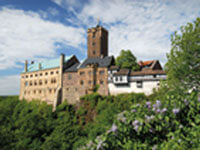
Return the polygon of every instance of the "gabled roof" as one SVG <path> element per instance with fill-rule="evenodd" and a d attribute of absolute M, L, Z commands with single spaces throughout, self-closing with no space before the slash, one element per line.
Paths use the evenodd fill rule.
<path fill-rule="evenodd" d="M 60 58 L 55 58 L 57 59 L 53 59 L 45 61 L 38 63 L 40 62 L 35 63 L 35 61 L 33 64 L 29 64 L 27 70 L 27 72 L 32 72 L 42 70 L 54 68 L 56 68 L 60 66 Z M 64 63 L 65 61 L 65 63 L 69 61 L 73 56 L 72 54 L 71 56 L 65 57 Z M 39 64 L 40 64 L 41 68 L 39 68 Z M 23 72 L 25 72 L 24 70 Z"/>
<path fill-rule="evenodd" d="M 162 70 L 162 68 L 158 60 L 151 60 L 147 61 L 139 61 L 138 63 L 141 69 L 141 70 L 146 69 L 151 69 L 151 70 L 155 69 Z"/>
<path fill-rule="evenodd" d="M 76 72 L 78 69 L 78 65 L 79 67 L 80 63 L 76 63 L 74 64 L 70 67 L 63 71 L 66 72 Z"/>
<path fill-rule="evenodd" d="M 93 64 L 97 64 L 99 68 L 100 67 L 110 67 L 108 66 L 112 65 L 113 61 L 114 61 L 114 57 L 112 56 L 107 56 L 103 58 L 98 57 L 94 58 L 88 58 L 82 63 L 81 64 L 79 68 L 86 68 L 88 65 Z"/>

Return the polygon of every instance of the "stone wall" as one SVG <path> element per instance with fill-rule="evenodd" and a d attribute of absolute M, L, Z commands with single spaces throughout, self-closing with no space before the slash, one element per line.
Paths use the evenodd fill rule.
<path fill-rule="evenodd" d="M 60 83 L 60 73 L 59 68 L 53 68 L 55 69 L 41 70 L 41 71 L 22 73 L 21 76 L 20 95 L 20 99 L 25 99 L 29 101 L 33 100 L 33 99 L 45 101 L 49 104 L 53 104 L 55 98 L 55 94 L 58 87 L 59 89 Z"/>
<path fill-rule="evenodd" d="M 98 93 L 102 95 L 108 95 L 108 80 L 107 82 L 108 77 L 108 73 L 107 68 L 101 68 L 93 66 L 87 66 L 89 67 L 79 69 L 77 72 L 65 72 L 63 75 L 63 101 L 66 100 L 67 100 L 68 103 L 73 104 L 79 102 L 80 97 L 85 95 L 88 94 L 92 93 L 97 84 L 98 85 L 99 85 Z"/>

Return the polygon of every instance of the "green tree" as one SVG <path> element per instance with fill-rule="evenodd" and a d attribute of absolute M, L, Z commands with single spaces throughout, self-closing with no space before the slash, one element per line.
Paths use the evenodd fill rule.
<path fill-rule="evenodd" d="M 200 18 L 198 18 L 192 23 L 187 23 L 187 25 L 181 27 L 180 32 L 179 34 L 177 31 L 172 35 L 171 36 L 171 50 L 169 54 L 167 55 L 168 61 L 165 67 L 166 67 L 167 71 L 168 79 L 168 84 L 170 88 L 174 88 L 179 89 L 182 91 L 185 90 L 187 91 L 191 89 L 196 89 L 194 90 L 200 91 L 200 38 Z"/>
<path fill-rule="evenodd" d="M 137 64 L 137 60 L 135 56 L 134 56 L 130 50 L 121 50 L 120 54 L 116 59 L 116 63 L 119 67 L 124 68 L 132 69 L 134 71 L 139 70 L 139 65 Z"/>

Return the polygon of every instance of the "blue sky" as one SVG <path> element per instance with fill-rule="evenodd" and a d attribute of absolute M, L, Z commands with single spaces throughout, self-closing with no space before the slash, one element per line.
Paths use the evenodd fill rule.
<path fill-rule="evenodd" d="M 23 69 L 25 60 L 41 61 L 59 57 L 60 53 L 67 55 L 75 54 L 81 61 L 86 57 L 87 47 L 86 43 L 87 33 L 87 28 L 96 26 L 98 17 L 102 25 L 109 30 L 109 54 L 117 57 L 121 49 L 130 49 L 138 60 L 146 60 L 159 59 L 163 66 L 167 62 L 166 55 L 170 50 L 170 35 L 188 22 L 191 22 L 200 16 L 200 1 L 198 0 L 143 0 L 57 0 L 0 0 L 0 85 L 0 95 L 11 95 L 19 93 L 20 82 L 20 74 Z"/>

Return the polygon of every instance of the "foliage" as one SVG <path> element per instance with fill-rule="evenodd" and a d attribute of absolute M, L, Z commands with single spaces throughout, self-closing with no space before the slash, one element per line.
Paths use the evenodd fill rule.
<path fill-rule="evenodd" d="M 146 99 L 143 94 L 124 94 L 116 96 L 102 96 L 97 93 L 92 93 L 94 94 L 87 95 L 81 98 L 81 102 L 78 106 L 68 105 L 66 102 L 58 106 L 55 112 L 52 112 L 52 107 L 43 102 L 35 101 L 30 102 L 24 101 L 19 101 L 17 97 L 1 97 L 0 102 L 0 145 L 2 150 L 20 149 L 34 149 L 38 150 L 42 149 L 46 150 L 47 149 L 76 149 L 90 140 L 103 133 L 112 125 L 115 115 L 120 112 L 126 109 L 130 110 L 130 106 L 139 100 Z"/>
<path fill-rule="evenodd" d="M 87 150 L 95 149 L 141 149 L 170 149 L 174 150 L 179 149 L 199 149 L 200 146 L 199 141 L 199 134 L 200 126 L 199 128 L 200 118 L 200 97 L 197 99 L 197 93 L 193 92 L 193 93 L 186 95 L 167 95 L 163 101 L 158 100 L 153 103 L 149 101 L 143 104 L 136 104 L 132 105 L 131 110 L 122 112 L 117 115 L 111 128 L 107 130 L 104 134 L 98 136 L 94 139 L 90 141 L 87 145 L 81 147 L 81 149 L 89 149 Z"/>
<path fill-rule="evenodd" d="M 136 57 L 134 56 L 130 50 L 121 50 L 120 54 L 116 59 L 116 65 L 122 68 L 126 68 L 131 69 L 134 71 L 139 70 L 139 65 L 137 63 Z"/>
<path fill-rule="evenodd" d="M 186 25 L 181 27 L 180 34 L 176 31 L 171 37 L 171 52 L 167 55 L 168 61 L 165 67 L 166 67 L 168 74 L 167 72 L 168 78 L 168 85 L 172 88 L 180 89 L 181 91 L 193 89 L 200 91 L 200 43 L 200 37 L 199 39 L 200 31 L 200 18 L 197 18 L 193 23 L 189 23 Z"/>

